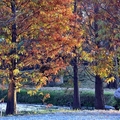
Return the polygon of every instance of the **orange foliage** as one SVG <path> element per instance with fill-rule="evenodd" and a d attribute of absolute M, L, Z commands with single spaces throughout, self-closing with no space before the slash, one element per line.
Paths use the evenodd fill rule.
<path fill-rule="evenodd" d="M 2 44 L 4 45 L 0 46 L 1 51 L 0 56 L 1 62 L 3 59 L 4 54 L 6 54 L 6 58 L 4 58 L 6 66 L 6 69 L 11 63 L 11 58 L 13 58 L 17 60 L 17 69 L 19 72 L 18 71 L 16 75 L 21 75 L 20 71 L 18 70 L 22 70 L 24 67 L 33 68 L 37 65 L 39 66 L 39 70 L 31 77 L 34 82 L 37 83 L 41 88 L 41 84 L 45 84 L 47 83 L 42 82 L 45 80 L 43 76 L 48 76 L 52 74 L 57 74 L 58 71 L 66 66 L 66 64 L 63 59 L 62 56 L 71 52 L 73 47 L 77 44 L 78 39 L 77 39 L 73 36 L 72 31 L 73 27 L 71 27 L 72 23 L 74 22 L 73 5 L 73 0 L 35 0 L 37 1 L 29 0 L 12 0 L 14 1 L 8 0 L 3 0 L 0 4 L 0 34 L 4 40 Z M 11 26 L 15 23 L 17 27 L 16 30 L 17 37 L 16 39 L 16 43 L 12 43 L 11 38 L 12 40 L 11 31 Z M 13 16 L 11 5 L 12 2 L 15 3 L 15 13 Z M 17 49 L 16 54 L 13 54 L 9 55 L 11 50 L 15 48 L 17 47 Z M 30 77 L 27 72 L 26 75 Z M 75 34 L 77 35 L 78 30 Z M 38 80 L 40 83 L 40 84 L 38 84 Z M 22 79 L 18 80 L 20 82 L 21 80 Z M 33 76 L 37 75 L 37 77 Z M 41 83 L 40 79 L 42 79 Z M 14 73 L 16 73 L 15 70 Z M 41 74 L 38 73 L 40 72 Z M 35 79 L 32 78 L 34 77 Z"/>

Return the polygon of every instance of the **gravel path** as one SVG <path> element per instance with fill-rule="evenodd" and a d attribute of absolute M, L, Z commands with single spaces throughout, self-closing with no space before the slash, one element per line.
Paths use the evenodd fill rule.
<path fill-rule="evenodd" d="M 59 112 L 47 114 L 32 115 L 18 116 L 14 116 L 0 117 L 0 120 L 29 120 L 27 119 L 32 120 L 120 120 L 120 112 L 118 111 L 98 111 L 94 110 L 96 111 L 85 111 L 69 112 Z"/>

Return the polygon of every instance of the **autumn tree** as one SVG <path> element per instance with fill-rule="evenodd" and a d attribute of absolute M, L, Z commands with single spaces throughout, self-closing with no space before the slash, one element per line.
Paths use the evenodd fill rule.
<path fill-rule="evenodd" d="M 104 105 L 103 86 L 103 79 L 106 79 L 106 81 L 113 81 L 114 79 L 111 75 L 111 77 L 109 80 L 108 78 L 113 72 L 114 67 L 113 60 L 115 52 L 114 50 L 115 42 L 118 41 L 118 34 L 117 30 L 119 28 L 117 23 L 117 27 L 114 26 L 119 20 L 118 12 L 116 11 L 119 1 L 101 1 L 92 0 L 90 1 L 79 1 L 79 3 L 81 6 L 79 10 L 79 14 L 83 14 L 83 18 L 82 21 L 83 25 L 83 29 L 86 31 L 85 36 L 84 36 L 89 47 L 89 51 L 91 51 L 91 55 L 92 62 L 89 64 L 90 66 L 91 71 L 95 74 L 95 108 L 98 109 L 104 109 Z M 116 13 L 115 18 L 116 16 L 116 21 L 114 18 L 114 13 Z M 114 11 L 110 13 L 110 10 Z M 86 50 L 86 54 L 88 53 Z M 112 34 L 115 33 L 114 35 Z M 115 32 L 116 30 L 116 34 Z"/>
<path fill-rule="evenodd" d="M 70 26 L 70 19 L 74 18 L 73 16 L 71 4 L 71 0 L 54 0 L 50 1 L 44 0 L 35 0 L 37 1 L 29 0 L 25 0 L 21 1 L 17 0 L 2 0 L 0 3 L 0 29 L 1 41 L 0 49 L 1 71 L 1 75 L 5 72 L 3 82 L 7 81 L 9 85 L 8 90 L 8 98 L 7 103 L 6 114 L 16 114 L 16 89 L 22 86 L 22 81 L 24 81 L 26 76 L 35 84 L 38 88 L 45 84 L 51 74 L 56 74 L 59 69 L 65 67 L 61 54 L 69 53 L 69 52 L 76 43 L 72 38 L 72 34 L 69 34 Z M 32 68 L 32 71 L 22 71 L 27 68 Z"/>
<path fill-rule="evenodd" d="M 71 52 L 73 55 L 70 60 L 70 64 L 73 68 L 73 75 L 74 91 L 73 104 L 73 108 L 74 110 L 79 109 L 81 109 L 81 103 L 80 96 L 79 87 L 78 82 L 79 84 L 78 71 L 78 67 L 80 63 L 79 60 L 79 47 L 80 49 L 82 45 L 84 40 L 83 37 L 83 30 L 81 24 L 79 23 L 79 19 L 80 20 L 82 16 L 78 16 L 77 11 L 78 7 L 77 0 L 74 0 L 73 11 L 75 19 L 73 19 L 71 26 L 71 33 L 73 37 L 77 43 L 78 44 L 74 44 L 73 50 Z"/>

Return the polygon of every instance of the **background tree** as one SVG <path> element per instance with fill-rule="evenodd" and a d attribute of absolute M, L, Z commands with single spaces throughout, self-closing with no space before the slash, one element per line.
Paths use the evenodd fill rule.
<path fill-rule="evenodd" d="M 77 3 L 79 2 L 76 0 L 74 0 L 74 7 L 73 12 L 75 16 L 75 20 L 73 21 L 73 25 L 71 29 L 72 29 L 72 32 L 71 32 L 74 39 L 76 39 L 77 43 L 76 45 L 75 43 L 75 45 L 72 52 L 73 53 L 73 57 L 71 57 L 71 59 L 70 63 L 73 68 L 73 76 L 74 90 L 73 105 L 73 109 L 81 109 L 81 102 L 80 97 L 79 86 L 78 82 L 79 84 L 78 71 L 79 73 L 78 69 L 79 71 L 78 67 L 80 63 L 79 62 L 79 48 L 81 47 L 84 40 L 82 36 L 83 36 L 83 32 L 81 24 L 79 24 L 79 18 L 80 20 L 82 16 L 78 16 L 77 12 L 78 8 Z"/>
<path fill-rule="evenodd" d="M 78 12 L 80 15 L 83 14 L 83 18 L 81 23 L 83 24 L 83 28 L 86 33 L 84 34 L 85 40 L 89 47 L 89 51 L 91 51 L 92 62 L 88 65 L 90 65 L 90 69 L 95 75 L 95 98 L 96 100 L 95 105 L 96 109 L 104 109 L 103 87 L 103 79 L 105 79 L 110 76 L 113 72 L 114 67 L 113 62 L 113 60 L 115 52 L 113 48 L 115 48 L 112 46 L 116 45 L 113 43 L 119 39 L 117 37 L 117 40 L 112 38 L 115 37 L 115 33 L 114 35 L 110 35 L 114 32 L 110 30 L 116 29 L 116 27 L 113 27 L 113 23 L 116 24 L 119 19 L 119 15 L 115 9 L 116 5 L 114 4 L 118 4 L 118 1 L 113 2 L 107 1 L 108 2 L 92 0 L 90 1 L 78 1 L 78 4 L 80 4 L 80 8 Z M 116 13 L 117 20 L 116 22 L 110 21 L 108 21 L 108 18 L 112 20 L 112 17 L 114 16 L 109 15 L 109 12 L 108 12 L 111 8 L 114 12 L 112 13 Z M 105 80 L 108 81 L 112 81 L 114 77 L 110 77 L 112 78 Z M 106 8 L 106 10 L 104 9 L 103 8 Z M 116 33 L 117 35 L 119 34 L 117 33 Z M 87 53 L 89 52 L 87 51 L 86 51 Z M 104 7 L 102 8 L 103 5 Z M 111 27 L 106 27 L 109 26 Z"/>

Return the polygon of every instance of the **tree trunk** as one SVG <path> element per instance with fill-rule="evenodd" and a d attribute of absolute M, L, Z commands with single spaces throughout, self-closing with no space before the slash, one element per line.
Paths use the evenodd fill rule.
<path fill-rule="evenodd" d="M 16 114 L 17 113 L 16 108 L 16 87 L 14 81 L 15 80 L 10 80 L 8 92 L 7 101 L 6 113 L 7 115 L 10 114 Z"/>
<path fill-rule="evenodd" d="M 8 94 L 7 99 L 8 97 L 7 101 L 6 112 L 6 114 L 16 114 L 16 88 L 15 81 L 15 77 L 13 73 L 13 72 L 16 68 L 17 62 L 16 58 L 12 57 L 14 58 L 11 58 L 11 64 L 9 66 L 9 83 Z M 16 13 L 15 0 L 12 0 L 11 3 L 11 10 L 13 14 L 13 22 L 11 30 L 11 35 L 12 39 L 11 41 L 12 43 L 16 43 L 16 39 L 17 35 L 16 30 L 16 24 L 15 20 L 16 18 Z M 15 46 L 14 48 L 12 48 L 9 55 L 13 55 L 17 54 L 17 51 Z"/>
<path fill-rule="evenodd" d="M 115 85 L 116 90 L 119 86 L 119 72 L 118 74 L 119 68 L 118 62 L 119 64 L 119 62 L 117 58 L 117 56 L 116 54 L 114 58 L 115 64 L 115 82 L 114 80 L 115 84 Z"/>
<path fill-rule="evenodd" d="M 73 52 L 76 54 L 76 58 L 75 56 L 74 58 L 71 62 L 71 63 L 73 67 L 73 70 L 74 74 L 73 72 L 74 76 L 74 93 L 73 104 L 73 108 L 74 110 L 79 109 L 81 108 L 80 97 L 79 91 L 78 80 L 78 68 L 77 64 L 78 66 L 77 62 L 78 63 L 76 49 L 77 49 L 76 45 Z M 73 13 L 76 13 L 77 11 L 77 0 L 74 0 L 74 8 Z"/>
<path fill-rule="evenodd" d="M 104 109 L 105 108 L 104 97 L 103 84 L 103 82 L 99 75 L 96 75 L 95 78 L 95 109 Z"/>
<path fill-rule="evenodd" d="M 73 105 L 73 109 L 80 109 L 81 108 L 80 99 L 79 89 L 78 80 L 78 70 L 77 61 L 77 57 L 75 57 L 73 63 L 74 79 L 74 94 Z"/>
<path fill-rule="evenodd" d="M 103 82 L 101 78 L 97 73 L 98 73 L 99 69 L 96 71 L 95 82 L 95 109 L 104 109 L 105 108 L 104 97 L 103 86 Z M 97 16 L 99 13 L 99 8 L 97 3 L 94 3 L 94 15 L 95 13 L 94 20 L 94 26 L 95 38 L 95 42 L 98 48 L 100 47 L 99 42 L 98 40 L 97 42 L 98 34 L 98 29 L 99 31 L 98 26 L 98 22 L 97 24 L 98 20 Z M 97 52 L 96 55 L 97 57 Z M 96 65 L 97 67 L 97 62 Z"/>

